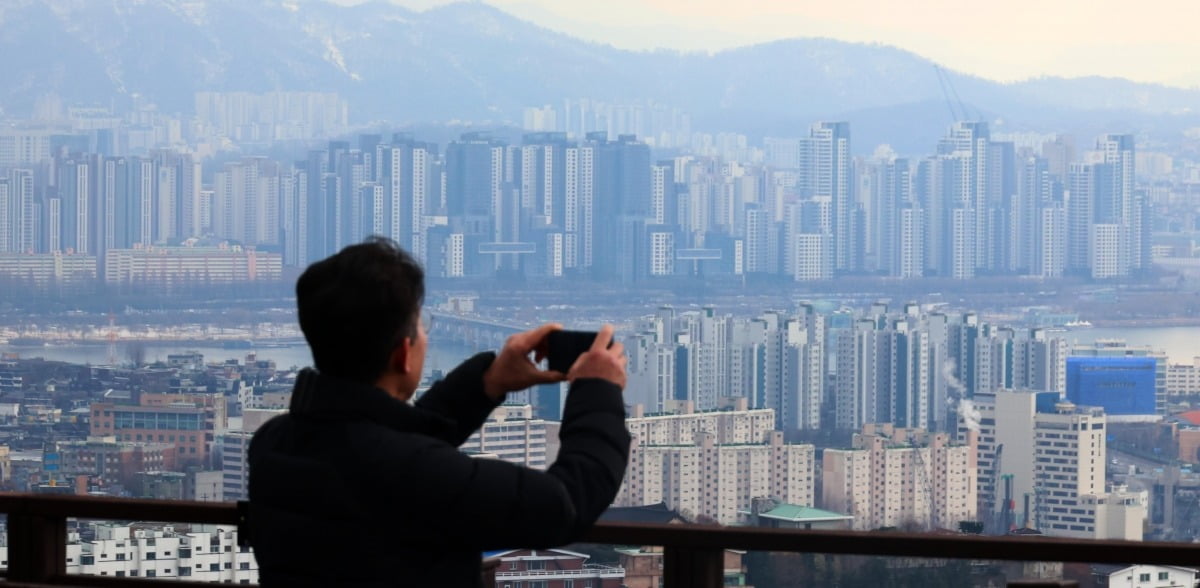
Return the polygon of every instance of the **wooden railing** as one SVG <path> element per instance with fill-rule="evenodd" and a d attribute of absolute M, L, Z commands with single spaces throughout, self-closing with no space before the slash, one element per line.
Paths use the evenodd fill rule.
<path fill-rule="evenodd" d="M 760 551 L 985 560 L 1132 563 L 1200 567 L 1200 546 L 1194 544 L 1153 542 L 1097 541 L 1042 537 L 997 537 L 951 534 L 869 533 L 845 531 L 811 531 L 709 526 L 618 523 L 599 523 L 587 534 L 586 542 L 634 546 L 663 546 L 664 585 L 671 587 L 717 587 L 723 585 L 725 549 Z M 0 493 L 0 513 L 7 513 L 9 561 L 5 585 L 10 586 L 206 586 L 210 584 L 175 580 L 67 575 L 66 570 L 67 522 L 68 518 L 238 525 L 240 539 L 247 538 L 245 503 L 224 503 L 18 494 Z M 1014 583 L 1009 586 L 1074 586 L 1064 582 Z"/>

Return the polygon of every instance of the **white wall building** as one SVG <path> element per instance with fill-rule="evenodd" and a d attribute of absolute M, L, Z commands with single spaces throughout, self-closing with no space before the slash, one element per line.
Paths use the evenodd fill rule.
<path fill-rule="evenodd" d="M 976 521 L 976 473 L 974 448 L 968 445 L 955 445 L 946 433 L 928 433 L 920 429 L 898 429 L 889 424 L 864 426 L 863 433 L 854 435 L 854 448 L 845 450 L 827 449 L 823 452 L 822 507 L 854 516 L 853 529 L 863 530 L 914 525 L 923 529 L 937 528 L 955 529 L 960 521 Z"/>
<path fill-rule="evenodd" d="M 558 448 L 558 423 L 534 418 L 533 407 L 527 404 L 506 404 L 497 408 L 488 418 L 482 427 L 460 446 L 461 452 L 487 454 L 503 460 L 537 469 L 544 469 L 555 460 Z"/>
<path fill-rule="evenodd" d="M 978 411 L 979 516 L 997 525 L 1031 526 L 1048 535 L 1080 538 L 1141 540 L 1146 508 L 1145 496 L 1123 492 L 1106 492 L 1105 483 L 1107 418 L 1101 409 L 1057 402 L 1057 393 L 1002 389 L 992 393 L 976 394 L 973 405 Z M 1011 497 L 1017 506 L 1011 521 L 1005 521 L 999 516 L 1004 500 L 1004 484 L 1011 484 Z M 960 436 L 968 439 L 972 433 L 960 427 Z M 1023 507 L 1027 496 L 1030 507 L 1027 513 Z"/>
<path fill-rule="evenodd" d="M 1200 357 L 1193 358 L 1193 364 L 1169 364 L 1166 368 L 1166 393 L 1167 397 L 1200 393 Z"/>
<path fill-rule="evenodd" d="M 174 579 L 197 582 L 247 584 L 258 584 L 258 567 L 250 548 L 238 546 L 237 530 L 233 527 L 198 525 L 185 530 L 182 526 L 139 524 L 129 525 L 96 522 L 89 525 L 93 540 L 82 540 L 79 533 L 74 533 L 68 538 L 66 572 L 72 575 Z M 7 562 L 9 546 L 0 546 L 0 560 Z"/>
<path fill-rule="evenodd" d="M 640 407 L 634 407 L 634 417 L 627 420 L 633 439 L 629 468 L 614 505 L 635 506 L 663 502 L 670 508 L 694 519 L 707 518 L 725 525 L 739 522 L 739 511 L 749 511 L 752 499 L 768 497 L 792 504 L 811 506 L 814 492 L 814 446 L 784 444 L 782 433 L 774 431 L 774 410 L 735 410 L 696 414 L 686 410 L 680 415 L 642 417 Z"/>
<path fill-rule="evenodd" d="M 1200 573 L 1197 569 L 1173 566 L 1135 565 L 1097 565 L 1092 567 L 1092 574 L 1097 586 L 1143 588 L 1191 588 L 1195 586 Z"/>

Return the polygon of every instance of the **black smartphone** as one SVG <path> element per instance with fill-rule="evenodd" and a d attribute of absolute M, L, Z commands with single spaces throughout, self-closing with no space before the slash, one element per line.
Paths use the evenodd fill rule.
<path fill-rule="evenodd" d="M 578 357 L 590 349 L 598 333 L 591 331 L 581 331 L 562 330 L 551 332 L 547 338 L 547 357 L 549 370 L 567 373 Z"/>

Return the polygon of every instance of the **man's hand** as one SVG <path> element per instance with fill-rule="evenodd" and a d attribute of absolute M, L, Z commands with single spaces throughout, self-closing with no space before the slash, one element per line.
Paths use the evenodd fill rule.
<path fill-rule="evenodd" d="M 599 378 L 614 383 L 624 390 L 626 383 L 626 366 L 628 359 L 624 354 L 623 345 L 619 342 L 614 343 L 609 347 L 613 337 L 614 329 L 612 325 L 606 324 L 601 329 L 597 335 L 590 349 L 579 357 L 572 366 L 567 375 L 567 379 L 573 382 L 576 378 Z"/>
<path fill-rule="evenodd" d="M 559 382 L 566 379 L 566 375 L 559 372 L 539 369 L 529 357 L 530 352 L 535 353 L 535 360 L 539 362 L 547 356 L 547 337 L 550 332 L 563 329 L 561 324 L 552 323 L 543 325 L 535 329 L 510 336 L 491 365 L 483 374 L 484 392 L 494 400 L 501 400 L 510 392 L 522 390 L 538 384 Z"/>

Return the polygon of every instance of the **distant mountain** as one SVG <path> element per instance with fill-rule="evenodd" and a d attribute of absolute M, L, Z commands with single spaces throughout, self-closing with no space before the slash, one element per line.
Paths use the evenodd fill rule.
<path fill-rule="evenodd" d="M 380 1 L 346 7 L 311 0 L 6 0 L 0 4 L 0 52 L 4 74 L 0 89 L 0 107 L 12 114 L 28 113 L 38 96 L 53 90 L 69 102 L 102 103 L 139 93 L 169 112 L 191 112 L 196 90 L 335 90 L 348 99 L 355 121 L 520 120 L 520 108 L 580 97 L 608 100 L 652 100 L 686 109 L 703 128 L 765 133 L 800 133 L 813 119 L 854 116 L 892 127 L 894 144 L 926 132 L 937 134 L 951 119 L 950 110 L 932 62 L 899 48 L 818 39 L 792 39 L 708 54 L 628 51 L 580 40 L 533 25 L 480 2 L 457 3 L 420 13 Z M 1105 78 L 1047 78 L 1009 85 L 948 71 L 953 89 L 971 111 L 1015 127 L 1052 124 L 1067 128 L 1101 117 L 1140 122 L 1165 117 L 1197 120 L 1200 92 Z M 940 128 L 916 131 L 917 121 L 936 121 Z"/>

